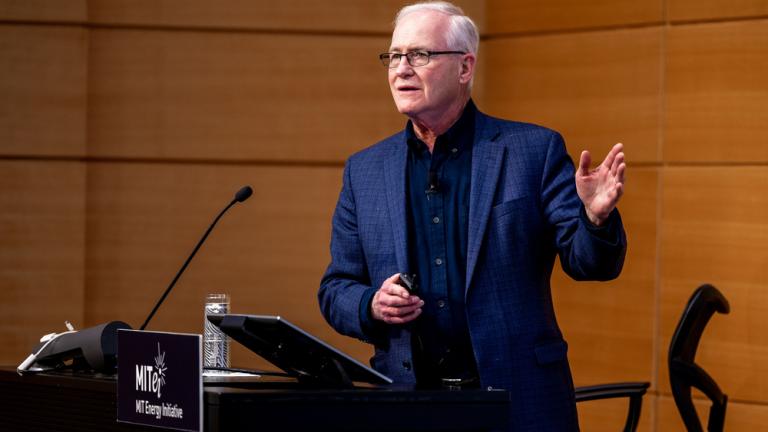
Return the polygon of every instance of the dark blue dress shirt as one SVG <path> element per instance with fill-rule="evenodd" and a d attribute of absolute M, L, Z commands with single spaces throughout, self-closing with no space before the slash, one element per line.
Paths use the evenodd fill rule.
<path fill-rule="evenodd" d="M 425 302 L 421 314 L 413 328 L 418 336 L 415 346 L 415 370 L 421 382 L 438 382 L 440 378 L 465 378 L 475 374 L 475 362 L 468 331 L 464 304 L 472 151 L 476 107 L 470 99 L 461 116 L 451 128 L 437 138 L 432 152 L 415 134 L 412 123 L 408 122 L 406 133 L 408 148 L 406 193 L 408 208 L 409 267 L 417 276 L 419 295 Z"/>

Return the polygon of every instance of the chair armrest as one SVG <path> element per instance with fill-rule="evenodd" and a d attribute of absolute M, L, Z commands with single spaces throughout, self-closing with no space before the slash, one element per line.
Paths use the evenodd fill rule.
<path fill-rule="evenodd" d="M 580 402 L 592 400 L 623 397 L 643 396 L 650 384 L 647 382 L 626 382 L 624 383 L 615 383 L 577 387 L 575 390 L 576 401 Z"/>

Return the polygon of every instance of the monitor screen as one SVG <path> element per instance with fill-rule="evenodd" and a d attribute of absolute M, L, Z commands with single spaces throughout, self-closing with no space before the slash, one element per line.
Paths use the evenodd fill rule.
<path fill-rule="evenodd" d="M 392 384 L 392 380 L 322 341 L 279 316 L 231 314 L 210 314 L 208 319 L 230 337 L 273 364 L 301 381 L 322 386 L 343 387 L 351 386 L 353 382 L 364 382 L 374 384 Z"/>

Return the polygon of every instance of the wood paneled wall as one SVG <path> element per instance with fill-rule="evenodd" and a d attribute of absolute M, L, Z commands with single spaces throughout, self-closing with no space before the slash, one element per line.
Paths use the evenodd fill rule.
<path fill-rule="evenodd" d="M 86 164 L 82 162 L 86 148 L 87 68 L 88 32 L 81 26 L 65 23 L 85 20 L 85 3 L 73 1 L 66 9 L 57 1 L 4 1 L 0 2 L 0 138 L 0 294 L 0 364 L 19 364 L 41 336 L 50 332 L 66 330 L 63 321 L 68 320 L 79 326 L 83 324 L 85 301 L 85 206 Z"/>
<path fill-rule="evenodd" d="M 614 142 L 624 142 L 629 163 L 627 191 L 620 206 L 628 231 L 629 248 L 625 270 L 618 280 L 604 284 L 576 283 L 557 273 L 553 281 L 558 317 L 571 346 L 570 355 L 577 385 L 620 380 L 651 380 L 651 393 L 646 396 L 640 430 L 684 431 L 669 390 L 667 366 L 668 343 L 687 300 L 695 288 L 706 281 L 719 287 L 731 303 L 732 313 L 714 317 L 702 340 L 697 360 L 713 375 L 730 398 L 725 430 L 768 430 L 768 342 L 764 317 L 768 303 L 768 114 L 768 26 L 766 1 L 725 1 L 651 0 L 630 2 L 491 0 L 486 2 L 485 63 L 486 109 L 496 114 L 543 124 L 562 131 L 575 158 L 584 148 L 603 154 Z M 583 430 L 616 430 L 622 422 L 626 406 L 618 403 L 580 404 L 579 409 Z M 702 395 L 696 393 L 704 420 L 707 408 Z"/>
<path fill-rule="evenodd" d="M 279 313 L 366 362 L 370 348 L 334 333 L 319 314 L 315 290 L 328 259 L 329 227 L 346 156 L 400 129 L 405 121 L 393 108 L 383 70 L 374 56 L 388 47 L 391 17 L 404 1 L 280 1 L 82 0 L 63 3 L 51 0 L 0 0 L 0 287 L 4 296 L 0 304 L 0 363 L 18 364 L 41 334 L 63 329 L 64 319 L 82 327 L 118 318 L 138 327 L 206 227 L 242 184 L 254 185 L 254 197 L 230 210 L 150 326 L 155 329 L 199 333 L 205 292 L 230 292 L 235 313 Z M 731 301 L 732 313 L 712 318 L 697 358 L 731 397 L 726 430 L 768 430 L 768 341 L 764 316 L 768 305 L 768 86 L 768 3 L 764 0 L 672 0 L 594 1 L 467 0 L 459 3 L 479 22 L 483 36 L 475 99 L 491 115 L 543 124 L 563 132 L 573 156 L 588 148 L 600 157 L 617 141 L 625 142 L 629 165 L 627 191 L 621 205 L 630 245 L 624 273 L 612 283 L 575 283 L 558 271 L 552 279 L 559 320 L 569 342 L 576 385 L 628 380 L 652 381 L 639 430 L 668 431 L 683 430 L 669 391 L 666 357 L 668 342 L 688 296 L 702 282 L 714 283 Z M 616 430 L 623 421 L 626 404 L 613 401 L 579 405 L 583 430 Z M 266 366 L 239 347 L 232 357 L 237 365 Z"/>

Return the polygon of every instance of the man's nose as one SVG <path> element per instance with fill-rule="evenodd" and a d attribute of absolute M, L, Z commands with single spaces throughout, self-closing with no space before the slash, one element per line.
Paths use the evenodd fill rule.
<path fill-rule="evenodd" d="M 406 57 L 401 57 L 399 62 L 396 68 L 394 68 L 394 72 L 398 77 L 409 76 L 413 73 L 413 68 L 408 62 Z"/>

